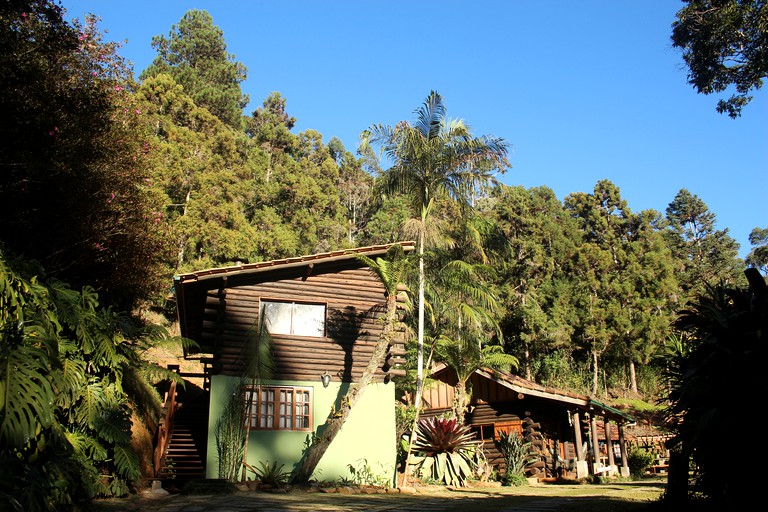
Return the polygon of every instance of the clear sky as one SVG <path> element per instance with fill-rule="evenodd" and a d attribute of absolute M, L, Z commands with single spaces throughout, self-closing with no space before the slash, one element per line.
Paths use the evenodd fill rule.
<path fill-rule="evenodd" d="M 132 63 L 137 77 L 155 57 L 150 38 L 167 34 L 189 9 L 207 10 L 223 32 L 230 53 L 247 67 L 248 79 L 241 85 L 251 101 L 245 113 L 253 112 L 273 90 L 286 98 L 288 113 L 297 119 L 295 134 L 310 128 L 319 131 L 326 142 L 336 135 L 354 153 L 360 132 L 372 124 L 409 120 L 432 89 L 443 95 L 449 117 L 465 119 L 476 135 L 488 134 L 504 138 L 512 145 L 511 168 L 503 177 L 505 184 L 529 187 L 547 185 L 562 199 L 571 192 L 591 192 L 598 180 L 608 179 L 618 186 L 633 212 L 650 208 L 663 212 L 682 187 L 699 196 L 717 216 L 717 228 L 728 230 L 741 246 L 741 257 L 749 252 L 748 233 L 755 227 L 768 227 L 768 91 L 760 90 L 739 119 L 733 120 L 714 111 L 718 97 L 698 95 L 688 83 L 680 52 L 670 45 L 671 26 L 682 1 L 576 0 L 474 0 L 306 1 L 61 0 L 70 18 L 92 13 L 99 16 L 108 41 L 126 41 L 120 53 Z"/>

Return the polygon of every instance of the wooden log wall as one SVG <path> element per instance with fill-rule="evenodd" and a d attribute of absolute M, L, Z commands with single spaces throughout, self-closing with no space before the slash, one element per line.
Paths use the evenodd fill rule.
<path fill-rule="evenodd" d="M 353 382 L 359 379 L 382 332 L 386 305 L 383 286 L 372 276 L 367 268 L 314 275 L 304 278 L 295 278 L 209 291 L 204 312 L 202 338 L 208 342 L 213 339 L 218 367 L 213 371 L 229 375 L 241 375 L 246 345 L 258 322 L 261 300 L 326 304 L 325 337 L 272 335 L 274 372 L 271 378 L 283 380 L 318 380 L 323 372 L 330 374 L 333 381 Z M 390 357 L 388 367 L 392 367 L 391 374 L 404 362 L 402 340 L 394 349 L 395 357 Z M 379 382 L 388 376 L 381 370 L 376 377 Z"/>
<path fill-rule="evenodd" d="M 535 477 L 548 477 L 557 476 L 557 468 L 564 463 L 556 460 L 558 456 L 566 461 L 575 458 L 575 447 L 572 440 L 572 435 L 568 427 L 566 413 L 563 409 L 552 405 L 543 400 L 533 398 L 510 400 L 511 401 L 490 403 L 483 401 L 476 402 L 473 410 L 468 416 L 467 423 L 471 425 L 476 432 L 486 432 L 483 436 L 483 449 L 489 463 L 502 473 L 506 470 L 506 464 L 494 441 L 495 433 L 501 430 L 507 430 L 510 425 L 512 429 L 521 432 L 525 438 L 533 443 L 540 456 L 538 460 L 528 468 L 528 475 Z M 499 390 L 493 393 L 499 395 Z M 505 394 L 502 390 L 500 394 Z"/>

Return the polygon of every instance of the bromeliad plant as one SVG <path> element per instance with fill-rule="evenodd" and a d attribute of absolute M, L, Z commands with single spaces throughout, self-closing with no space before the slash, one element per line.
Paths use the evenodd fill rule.
<path fill-rule="evenodd" d="M 460 423 L 456 419 L 436 418 L 428 418 L 419 421 L 417 428 L 417 438 L 413 448 L 416 455 L 412 458 L 421 476 L 441 482 L 447 485 L 465 486 L 469 477 L 474 474 L 475 459 L 474 455 L 479 446 L 474 434 L 469 427 Z"/>

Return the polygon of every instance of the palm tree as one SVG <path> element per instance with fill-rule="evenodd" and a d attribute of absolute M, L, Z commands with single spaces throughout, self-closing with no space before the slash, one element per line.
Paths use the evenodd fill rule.
<path fill-rule="evenodd" d="M 379 146 L 382 154 L 392 163 L 391 167 L 379 175 L 376 185 L 381 194 L 401 193 L 411 198 L 417 216 L 414 223 L 417 231 L 418 277 L 417 375 L 414 402 L 418 417 L 424 378 L 424 332 L 425 286 L 424 256 L 430 225 L 430 217 L 438 201 L 445 199 L 456 203 L 462 215 L 471 212 L 475 194 L 495 181 L 495 171 L 504 173 L 509 164 L 507 160 L 508 146 L 504 139 L 488 136 L 475 137 L 463 120 L 448 119 L 442 96 L 433 90 L 417 111 L 414 125 L 404 121 L 393 127 L 377 124 L 362 133 L 360 149 L 361 153 L 370 153 L 371 146 Z"/>
<path fill-rule="evenodd" d="M 505 353 L 502 345 L 491 345 L 483 344 L 481 339 L 475 338 L 476 332 L 458 339 L 440 338 L 435 348 L 437 360 L 445 364 L 455 375 L 457 380 L 452 413 L 457 421 L 464 423 L 466 410 L 471 400 L 472 391 L 469 385 L 469 380 L 476 370 L 486 368 L 499 371 L 508 371 L 518 366 L 519 362 L 515 356 Z"/>
<path fill-rule="evenodd" d="M 460 259 L 453 259 L 440 268 L 428 289 L 428 301 L 436 337 L 429 359 L 434 355 L 436 360 L 445 364 L 453 371 L 457 379 L 453 414 L 459 422 L 464 422 L 464 413 L 471 397 L 471 390 L 466 386 L 475 369 L 484 368 L 507 371 L 519 364 L 517 358 L 504 352 L 503 339 L 498 319 L 501 307 L 495 294 L 488 283 L 493 276 L 492 267 L 478 263 L 469 263 Z M 467 246 L 458 255 L 455 250 L 446 255 L 450 258 L 458 256 L 467 259 L 474 259 Z M 488 343 L 495 338 L 499 344 Z"/>

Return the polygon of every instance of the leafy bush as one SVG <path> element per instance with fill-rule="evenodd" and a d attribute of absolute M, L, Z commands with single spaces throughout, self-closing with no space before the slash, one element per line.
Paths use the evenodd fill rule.
<path fill-rule="evenodd" d="M 396 448 L 397 454 L 397 467 L 403 469 L 406 465 L 406 457 L 407 457 L 410 433 L 416 416 L 416 410 L 412 405 L 406 406 L 402 404 L 397 404 L 395 408 L 396 424 L 396 434 L 397 444 Z"/>
<path fill-rule="evenodd" d="M 375 472 L 370 466 L 367 459 L 360 459 L 357 466 L 348 463 L 348 468 L 351 474 L 352 480 L 356 485 L 368 485 L 382 487 L 388 487 L 392 484 L 391 479 L 386 476 L 387 472 L 383 465 L 379 464 L 382 472 Z"/>
<path fill-rule="evenodd" d="M 34 263 L 7 257 L 0 247 L 0 415 L 0 509 L 35 510 L 65 510 L 83 507 L 95 496 L 124 496 L 138 485 L 142 476 L 139 458 L 134 447 L 133 421 L 143 422 L 145 428 L 159 417 L 161 402 L 149 379 L 166 377 L 175 378 L 174 373 L 145 361 L 143 354 L 150 346 L 171 342 L 165 331 L 142 326 L 129 317 L 101 305 L 93 288 L 84 287 L 80 292 L 59 281 L 46 278 L 44 270 Z"/>
<path fill-rule="evenodd" d="M 642 476 L 646 469 L 652 465 L 655 460 L 654 454 L 640 447 L 633 447 L 628 454 L 628 464 L 630 471 L 630 473 L 633 477 L 638 478 Z"/>
<path fill-rule="evenodd" d="M 465 486 L 469 477 L 474 474 L 474 455 L 479 445 L 469 427 L 461 424 L 456 419 L 434 418 L 419 420 L 417 428 L 417 438 L 414 444 L 414 452 L 418 454 L 414 458 L 421 476 L 433 479 L 447 485 Z"/>
<path fill-rule="evenodd" d="M 257 480 L 261 483 L 266 485 L 270 485 L 275 487 L 279 487 L 287 482 L 290 475 L 289 473 L 283 470 L 284 464 L 277 465 L 277 461 L 273 461 L 272 464 L 261 461 L 258 468 L 247 465 L 247 468 L 255 474 Z"/>
<path fill-rule="evenodd" d="M 525 476 L 525 470 L 528 465 L 535 460 L 536 456 L 531 443 L 523 439 L 519 433 L 516 432 L 500 433 L 499 439 L 495 443 L 497 447 L 502 454 L 506 464 L 506 471 L 502 483 L 508 486 L 517 486 L 524 485 L 528 482 Z"/>

